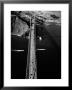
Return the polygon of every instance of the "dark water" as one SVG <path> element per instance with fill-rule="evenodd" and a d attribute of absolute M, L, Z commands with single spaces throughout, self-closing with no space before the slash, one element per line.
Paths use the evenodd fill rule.
<path fill-rule="evenodd" d="M 54 24 L 51 25 L 47 27 L 43 26 L 40 27 L 40 26 L 37 27 L 36 32 L 36 49 L 46 49 L 44 50 L 38 50 L 36 51 L 37 65 L 37 73 L 38 79 L 60 79 L 61 77 L 61 46 L 60 48 L 61 39 L 60 34 L 61 30 L 60 26 L 58 26 Z M 41 41 L 38 37 L 41 37 L 42 39 Z"/>
<path fill-rule="evenodd" d="M 36 74 L 38 74 L 38 78 L 41 79 L 56 79 L 61 77 L 60 74 L 60 66 L 61 68 L 60 64 L 61 66 L 60 62 L 61 58 L 60 55 L 60 51 L 57 52 L 54 48 L 49 48 L 49 49 L 42 51 L 37 51 L 36 56 L 37 54 L 37 69 L 38 73 Z"/>
<path fill-rule="evenodd" d="M 12 51 L 11 54 L 11 78 L 14 79 L 24 79 L 26 75 L 26 70 L 27 56 L 27 52 L 26 51 L 22 52 L 20 52 Z"/>
<path fill-rule="evenodd" d="M 14 36 L 12 36 L 11 45 L 12 51 L 11 52 L 11 78 L 14 79 L 25 79 L 26 73 L 26 68 L 27 60 L 28 46 L 28 40 L 20 37 Z M 13 50 L 25 50 L 23 51 L 18 51 L 20 52 L 14 51 Z"/>

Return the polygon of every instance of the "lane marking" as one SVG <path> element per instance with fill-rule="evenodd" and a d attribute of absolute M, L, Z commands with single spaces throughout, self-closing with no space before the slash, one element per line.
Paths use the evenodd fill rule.
<path fill-rule="evenodd" d="M 45 49 L 36 49 L 39 50 L 47 50 Z"/>
<path fill-rule="evenodd" d="M 25 50 L 10 50 L 12 51 L 23 52 Z"/>

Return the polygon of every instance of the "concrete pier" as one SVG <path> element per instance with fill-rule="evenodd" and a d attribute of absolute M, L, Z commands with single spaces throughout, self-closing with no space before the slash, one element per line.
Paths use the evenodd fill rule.
<path fill-rule="evenodd" d="M 37 79 L 37 67 L 36 56 L 35 43 L 35 19 L 33 19 L 32 22 L 31 30 L 30 31 L 30 35 L 29 48 L 29 54 L 28 52 L 29 55 L 27 65 L 27 70 L 26 75 L 27 73 L 27 79 Z"/>

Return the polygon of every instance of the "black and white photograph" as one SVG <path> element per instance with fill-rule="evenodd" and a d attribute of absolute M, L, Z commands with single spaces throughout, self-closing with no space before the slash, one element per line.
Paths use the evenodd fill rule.
<path fill-rule="evenodd" d="M 45 86 L 55 86 L 68 85 L 68 31 L 68 22 L 69 24 L 68 17 L 68 13 L 69 5 L 67 4 L 12 4 L 8 3 L 10 4 L 4 4 L 4 86 Z"/>
<path fill-rule="evenodd" d="M 11 11 L 11 79 L 60 79 L 61 77 L 61 12 L 59 11 Z"/>

